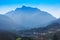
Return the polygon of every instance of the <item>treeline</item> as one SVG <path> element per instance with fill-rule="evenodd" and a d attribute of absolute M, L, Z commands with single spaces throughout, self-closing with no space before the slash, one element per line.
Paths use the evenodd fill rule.
<path fill-rule="evenodd" d="M 0 40 L 16 40 L 16 38 L 15 34 L 7 31 L 0 31 Z"/>

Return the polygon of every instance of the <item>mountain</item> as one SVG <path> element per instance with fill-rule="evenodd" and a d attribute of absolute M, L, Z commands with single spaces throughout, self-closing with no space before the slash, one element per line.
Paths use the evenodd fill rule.
<path fill-rule="evenodd" d="M 24 28 L 27 29 L 34 28 L 43 27 L 49 24 L 54 20 L 55 20 L 57 19 L 47 12 L 39 10 L 41 9 L 29 7 L 23 6 L 21 8 L 17 8 L 14 10 L 7 13 L 6 16 L 10 17 L 13 21 L 14 19 L 14 22 L 18 25 L 20 25 L 16 28 L 19 29 L 21 29 L 22 25 L 23 26 L 22 30 Z"/>

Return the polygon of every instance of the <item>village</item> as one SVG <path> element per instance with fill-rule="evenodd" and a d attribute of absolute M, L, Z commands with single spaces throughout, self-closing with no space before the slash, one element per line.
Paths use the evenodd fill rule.
<path fill-rule="evenodd" d="M 56 29 L 52 29 L 47 32 L 39 33 L 33 32 L 33 36 L 32 34 L 22 35 L 20 36 L 22 37 L 17 37 L 17 39 L 15 40 L 53 40 L 55 34 L 57 33 L 57 35 L 60 31 L 60 29 L 54 30 Z"/>

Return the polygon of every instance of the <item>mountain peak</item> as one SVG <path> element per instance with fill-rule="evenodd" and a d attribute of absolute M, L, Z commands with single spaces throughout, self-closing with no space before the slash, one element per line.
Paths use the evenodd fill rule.
<path fill-rule="evenodd" d="M 29 9 L 33 7 L 25 6 L 23 4 L 22 8 L 29 8 Z"/>
<path fill-rule="evenodd" d="M 23 5 L 22 8 L 26 8 L 27 7 Z"/>
<path fill-rule="evenodd" d="M 35 11 L 40 11 L 40 9 L 31 7 L 25 6 L 20 7 L 22 8 L 16 8 L 15 11 L 28 11 L 26 12 L 30 11 L 28 12 Z"/>

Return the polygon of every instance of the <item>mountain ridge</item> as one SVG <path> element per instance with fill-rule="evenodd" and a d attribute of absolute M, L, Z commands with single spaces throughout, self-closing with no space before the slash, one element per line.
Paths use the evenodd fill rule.
<path fill-rule="evenodd" d="M 45 24 L 47 22 L 48 23 L 49 21 L 55 20 L 57 18 L 54 17 L 47 12 L 42 11 L 36 8 L 32 8 L 32 7 L 26 7 L 26 6 L 22 6 L 21 8 L 17 8 L 15 9 L 16 10 L 6 14 L 8 17 L 11 17 L 12 19 L 15 20 L 15 22 L 21 24 L 21 25 L 29 26 L 30 25 L 32 26 L 33 25 L 34 26 L 34 25 L 37 26 L 39 24 L 39 26 L 42 26 L 42 24 Z M 46 21 L 46 19 L 48 20 Z M 35 22 L 36 24 L 34 24 Z M 45 20 L 45 21 L 44 20 Z M 21 23 L 22 23 L 22 24 Z"/>
<path fill-rule="evenodd" d="M 4 19 L 4 17 L 3 17 L 3 21 L 5 20 L 5 21 L 8 21 L 11 22 L 9 25 L 11 24 L 15 30 L 16 29 L 16 30 L 26 30 L 26 29 L 31 29 L 31 28 L 39 28 L 39 27 L 44 27 L 46 26 L 49 24 L 53 21 L 57 19 L 51 15 L 47 12 L 39 10 L 38 8 L 26 7 L 26 6 L 23 6 L 21 8 L 17 8 L 14 11 L 13 10 L 5 14 L 4 16 L 7 16 L 8 18 L 7 18 L 8 20 Z M 8 23 L 6 23 L 6 26 Z M 1 20 L 2 18 L 0 18 Z M 12 21 L 10 21 L 11 19 Z M 4 22 L 3 22 L 4 23 Z M 12 24 L 13 23 L 13 24 Z M 9 26 L 10 27 L 10 26 Z"/>

